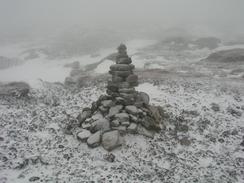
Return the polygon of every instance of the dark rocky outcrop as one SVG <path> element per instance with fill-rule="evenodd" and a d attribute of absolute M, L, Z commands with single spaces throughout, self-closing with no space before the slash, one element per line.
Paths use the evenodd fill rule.
<path fill-rule="evenodd" d="M 239 49 L 224 50 L 215 52 L 211 54 L 205 59 L 204 60 L 204 61 L 211 62 L 227 63 L 244 62 L 244 49 L 238 48 Z"/>
<path fill-rule="evenodd" d="M 27 96 L 30 90 L 30 86 L 27 83 L 23 82 L 9 82 L 11 83 L 3 84 L 0 83 L 0 96 L 8 96 L 23 97 Z"/>

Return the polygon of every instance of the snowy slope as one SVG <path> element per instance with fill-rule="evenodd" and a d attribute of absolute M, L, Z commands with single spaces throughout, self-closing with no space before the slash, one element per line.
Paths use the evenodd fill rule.
<path fill-rule="evenodd" d="M 105 92 L 104 84 L 83 88 L 79 93 L 74 93 L 58 85 L 44 83 L 43 88 L 33 90 L 29 100 L 0 99 L 1 138 L 0 155 L 1 159 L 0 170 L 0 182 L 28 182 L 28 180 L 37 180 L 34 182 L 80 182 L 84 181 L 107 182 L 201 182 L 244 182 L 243 172 L 244 160 L 243 151 L 244 147 L 240 145 L 243 140 L 244 124 L 244 94 L 240 87 L 244 85 L 238 82 L 222 83 L 218 81 L 203 79 L 199 80 L 193 79 L 175 78 L 160 80 L 159 86 L 148 83 L 143 83 L 136 89 L 149 93 L 152 104 L 162 105 L 169 116 L 165 119 L 166 129 L 157 134 L 153 140 L 140 136 L 129 135 L 124 137 L 126 139 L 122 147 L 112 152 L 116 157 L 113 163 L 107 162 L 103 157 L 107 152 L 101 147 L 91 149 L 73 137 L 64 133 L 64 127 L 72 118 L 76 117 L 81 109 L 88 106 L 101 94 Z"/>

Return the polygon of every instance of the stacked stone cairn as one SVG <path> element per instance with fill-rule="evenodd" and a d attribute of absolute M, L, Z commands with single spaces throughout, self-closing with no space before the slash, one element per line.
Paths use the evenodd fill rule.
<path fill-rule="evenodd" d="M 135 67 L 132 63 L 131 59 L 127 54 L 126 46 L 122 43 L 118 48 L 118 54 L 116 58 L 116 64 L 110 66 L 110 70 L 109 72 L 112 76 L 111 80 L 108 81 L 106 95 L 101 95 L 97 101 L 92 103 L 91 108 L 84 108 L 77 118 L 80 126 L 76 133 L 77 139 L 87 143 L 89 147 L 93 148 L 102 145 L 106 150 L 110 151 L 120 146 L 124 143 L 123 136 L 128 133 L 135 134 L 140 134 L 150 138 L 154 137 L 155 132 L 161 130 L 163 126 L 164 112 L 160 106 L 155 106 L 149 105 L 149 96 L 143 92 L 138 92 L 134 89 L 138 84 L 138 77 L 133 72 Z"/>

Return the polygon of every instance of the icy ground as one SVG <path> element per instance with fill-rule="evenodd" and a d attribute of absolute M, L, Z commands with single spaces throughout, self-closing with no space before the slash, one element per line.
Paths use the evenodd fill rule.
<path fill-rule="evenodd" d="M 105 84 L 87 87 L 79 91 L 72 91 L 59 84 L 44 83 L 42 88 L 32 90 L 28 99 L 0 98 L 0 182 L 16 183 L 35 182 L 70 182 L 74 183 L 83 182 L 168 182 L 175 183 L 179 182 L 184 183 L 198 182 L 205 183 L 223 183 L 244 182 L 244 149 L 243 145 L 244 123 L 244 87 L 243 80 L 220 80 L 209 78 L 186 78 L 168 76 L 154 84 L 147 82 L 141 84 L 137 89 L 149 93 L 152 104 L 162 105 L 169 116 L 165 119 L 166 129 L 157 134 L 153 140 L 142 136 L 127 135 L 122 147 L 112 152 L 116 157 L 113 163 L 106 161 L 103 157 L 107 152 L 101 147 L 93 149 L 88 148 L 86 144 L 80 142 L 71 135 L 65 135 L 63 128 L 69 121 L 76 117 L 81 109 L 88 106 L 100 95 L 105 92 Z"/>

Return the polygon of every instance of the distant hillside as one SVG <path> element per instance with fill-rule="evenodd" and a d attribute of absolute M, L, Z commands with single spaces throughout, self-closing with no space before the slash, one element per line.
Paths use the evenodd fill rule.
<path fill-rule="evenodd" d="M 204 61 L 213 62 L 244 62 L 244 49 L 240 48 L 236 48 L 238 49 L 224 50 L 215 52 L 211 54 L 205 59 L 204 60 Z"/>

